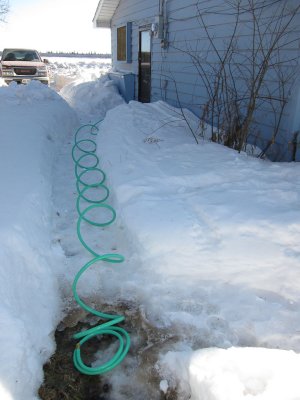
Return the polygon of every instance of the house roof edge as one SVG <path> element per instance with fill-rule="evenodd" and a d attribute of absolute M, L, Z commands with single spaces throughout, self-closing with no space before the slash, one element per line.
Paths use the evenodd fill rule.
<path fill-rule="evenodd" d="M 111 20 L 117 7 L 118 7 L 120 0 L 99 0 L 97 8 L 92 21 L 95 28 L 110 28 L 111 22 Z"/>

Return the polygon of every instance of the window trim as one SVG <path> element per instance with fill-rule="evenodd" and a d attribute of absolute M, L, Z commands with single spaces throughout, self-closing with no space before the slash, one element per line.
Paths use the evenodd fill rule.
<path fill-rule="evenodd" d="M 126 38 L 126 55 L 127 63 L 132 63 L 132 22 L 127 22 L 126 33 L 127 31 Z"/>

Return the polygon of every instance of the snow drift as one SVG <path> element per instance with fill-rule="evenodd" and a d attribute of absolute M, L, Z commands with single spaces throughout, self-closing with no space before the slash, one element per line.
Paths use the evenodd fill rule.
<path fill-rule="evenodd" d="M 2 400 L 17 399 L 32 399 L 43 379 L 42 367 L 54 350 L 53 330 L 61 317 L 60 296 L 57 279 L 57 267 L 62 261 L 60 248 L 51 243 L 52 191 L 52 176 L 51 172 L 54 158 L 63 136 L 69 134 L 76 121 L 76 116 L 67 104 L 52 90 L 38 82 L 32 82 L 27 86 L 12 84 L 8 87 L 3 86 L 0 90 L 0 117 L 1 133 L 0 138 L 1 160 L 0 176 L 2 187 L 0 194 L 0 218 L 1 222 L 0 233 L 1 246 L 0 251 L 0 295 L 1 299 L 0 310 L 0 318 L 2 327 L 0 331 L 1 356 L 0 373 L 0 396 Z"/>

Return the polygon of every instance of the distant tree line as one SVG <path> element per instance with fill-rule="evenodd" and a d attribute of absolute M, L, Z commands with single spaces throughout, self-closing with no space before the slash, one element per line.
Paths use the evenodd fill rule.
<path fill-rule="evenodd" d="M 92 52 L 82 53 L 84 52 L 74 52 L 76 51 L 71 52 L 67 52 L 55 51 L 56 52 L 50 51 L 46 51 L 48 52 L 41 52 L 41 55 L 44 57 L 76 57 L 95 58 L 111 58 L 111 54 L 107 54 Z"/>
<path fill-rule="evenodd" d="M 75 52 L 57 52 L 49 51 L 47 52 L 42 52 L 40 53 L 42 57 L 72 57 L 76 58 L 75 57 L 81 58 L 79 57 L 90 58 L 111 58 L 111 54 L 107 54 L 91 52 L 87 53 Z M 2 55 L 2 51 L 0 51 L 0 56 Z"/>

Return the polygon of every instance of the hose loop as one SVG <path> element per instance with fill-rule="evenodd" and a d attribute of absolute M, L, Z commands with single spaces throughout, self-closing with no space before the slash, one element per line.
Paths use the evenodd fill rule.
<path fill-rule="evenodd" d="M 99 129 L 97 125 L 101 122 L 103 121 L 101 120 L 100 120 L 94 124 L 85 124 L 80 126 L 75 133 L 74 140 L 75 138 L 75 144 L 77 141 L 77 136 L 84 128 L 89 127 L 89 134 L 96 135 L 98 134 Z"/>
<path fill-rule="evenodd" d="M 80 215 L 81 213 L 78 207 L 80 202 L 80 199 L 82 199 L 89 203 L 94 203 L 96 204 L 104 202 L 109 196 L 109 190 L 106 185 L 105 185 L 100 182 L 96 184 L 88 185 L 84 186 L 81 190 L 78 184 L 77 187 L 78 194 L 77 203 L 77 210 Z M 101 198 L 97 200 L 93 199 L 89 199 L 84 193 L 92 189 L 96 189 L 98 188 L 102 189 L 103 193 Z"/>
<path fill-rule="evenodd" d="M 89 139 L 83 139 L 78 141 L 73 145 L 72 150 L 72 157 L 74 162 L 76 162 L 76 158 L 75 155 L 76 151 L 82 152 L 85 153 L 95 153 L 96 151 L 96 143 L 93 141 Z M 88 148 L 90 145 L 90 149 Z"/>
<path fill-rule="evenodd" d="M 88 135 L 96 136 L 99 130 L 98 125 L 102 120 L 100 120 L 94 124 L 86 124 L 77 129 L 75 133 L 75 142 L 72 148 L 72 158 L 75 164 L 75 168 L 76 186 L 78 194 L 76 204 L 76 208 L 78 213 L 77 230 L 77 234 L 80 241 L 87 251 L 93 255 L 92 259 L 84 265 L 76 275 L 72 286 L 73 294 L 76 301 L 82 308 L 91 313 L 106 321 L 97 326 L 75 334 L 74 338 L 79 340 L 73 354 L 73 361 L 76 368 L 82 373 L 89 375 L 93 375 L 102 374 L 111 370 L 122 362 L 129 350 L 130 344 L 130 337 L 126 330 L 116 325 L 124 321 L 125 317 L 118 315 L 113 315 L 101 312 L 93 308 L 84 302 L 79 296 L 77 290 L 77 285 L 80 278 L 85 271 L 96 263 L 107 263 L 114 264 L 124 262 L 124 256 L 118 253 L 100 254 L 95 251 L 86 243 L 81 232 L 81 228 L 83 223 L 102 228 L 108 226 L 113 223 L 116 218 L 116 213 L 113 207 L 105 203 L 109 196 L 109 190 L 105 184 L 106 175 L 99 167 L 99 158 L 96 154 L 97 146 L 95 141 L 89 138 L 78 139 L 79 134 L 85 133 L 88 127 Z M 119 343 L 119 347 L 110 360 L 105 362 L 99 366 L 93 367 L 86 365 L 83 361 L 81 355 L 81 346 L 93 337 L 102 335 L 110 335 L 116 338 Z M 95 220 L 95 212 L 97 215 L 103 213 L 100 221 Z M 97 192 L 96 199 L 94 199 L 87 193 Z M 80 204 L 85 201 L 89 204 L 82 210 Z"/>
<path fill-rule="evenodd" d="M 100 168 L 94 167 L 87 167 L 83 170 L 79 174 L 77 169 L 75 167 L 76 185 L 78 193 L 82 190 L 79 189 L 79 184 L 81 184 L 85 187 L 89 186 L 90 187 L 95 187 L 99 185 L 103 184 L 106 178 L 105 174 Z M 91 175 L 96 176 L 95 172 L 97 172 L 100 176 L 100 178 L 98 182 L 97 181 L 91 184 L 88 183 L 81 179 L 84 175 Z M 94 176 L 93 179 L 95 179 Z"/>
<path fill-rule="evenodd" d="M 76 177 L 78 173 L 78 168 L 86 169 L 95 168 L 97 167 L 99 163 L 99 159 L 97 155 L 95 153 L 91 152 L 85 152 L 85 154 L 84 154 L 77 159 L 74 158 L 75 163 L 75 167 Z M 91 164 L 93 165 L 89 165 L 89 159 L 92 160 L 94 159 L 94 163 Z M 81 161 L 85 160 L 86 162 L 86 164 L 85 164 Z"/>

